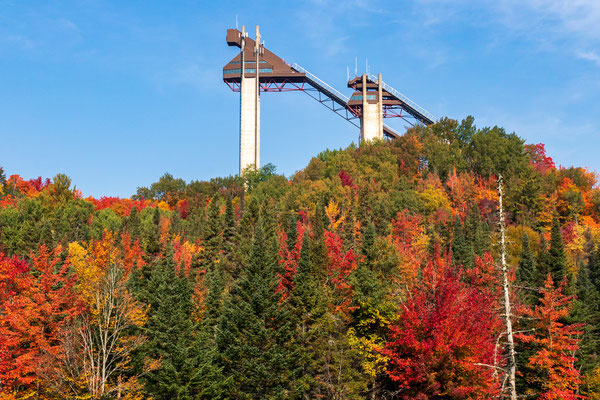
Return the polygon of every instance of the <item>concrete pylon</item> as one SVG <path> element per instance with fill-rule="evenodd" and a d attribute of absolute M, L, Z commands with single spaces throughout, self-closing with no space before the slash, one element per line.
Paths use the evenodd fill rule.
<path fill-rule="evenodd" d="M 382 88 L 381 83 L 382 81 L 381 74 L 379 74 L 378 81 L 378 88 L 377 92 L 367 90 L 367 74 L 362 74 L 362 112 L 360 120 L 361 126 L 361 141 L 370 141 L 376 139 L 383 139 L 383 123 Z"/>
<path fill-rule="evenodd" d="M 245 55 L 246 35 L 245 28 L 243 25 L 241 39 L 241 70 L 240 93 L 240 174 L 249 167 L 256 169 L 260 167 L 260 92 L 259 87 L 260 55 L 261 51 L 260 40 L 259 26 L 256 27 L 256 38 L 254 52 L 255 60 L 246 60 Z M 252 64 L 254 70 L 253 77 L 246 77 L 246 65 L 247 61 L 254 61 Z"/>

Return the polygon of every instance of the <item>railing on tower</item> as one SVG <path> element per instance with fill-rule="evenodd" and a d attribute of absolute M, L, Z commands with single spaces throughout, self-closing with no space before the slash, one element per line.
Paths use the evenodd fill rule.
<path fill-rule="evenodd" d="M 423 123 L 427 125 L 433 124 L 435 122 L 435 118 L 432 114 L 389 85 L 382 81 L 382 88 L 399 99 L 407 106 L 405 109 L 409 114 Z M 369 78 L 375 82 L 378 82 L 378 77 L 371 75 Z"/>

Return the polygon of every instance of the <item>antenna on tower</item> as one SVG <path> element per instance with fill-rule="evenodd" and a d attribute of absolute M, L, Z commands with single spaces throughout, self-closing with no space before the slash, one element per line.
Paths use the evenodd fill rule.
<path fill-rule="evenodd" d="M 355 55 L 355 78 L 357 75 L 357 58 Z"/>
<path fill-rule="evenodd" d="M 350 81 L 349 76 L 350 76 L 349 73 L 349 66 L 347 66 L 347 80 Z"/>
<path fill-rule="evenodd" d="M 236 25 L 236 29 L 239 30 L 238 20 L 238 16 L 237 13 L 235 17 Z"/>

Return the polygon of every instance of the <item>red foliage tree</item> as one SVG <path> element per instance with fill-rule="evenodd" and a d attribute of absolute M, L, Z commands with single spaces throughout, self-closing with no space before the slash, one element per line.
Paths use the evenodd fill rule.
<path fill-rule="evenodd" d="M 348 186 L 353 187 L 353 180 L 349 174 L 343 169 L 339 171 L 339 177 L 341 181 L 343 187 Z"/>
<path fill-rule="evenodd" d="M 0 256 L 0 336 L 0 379 L 3 391 L 27 390 L 36 380 L 38 369 L 44 364 L 43 359 L 55 357 L 59 353 L 60 335 L 64 328 L 82 311 L 83 305 L 73 289 L 77 277 L 69 272 L 67 263 L 61 264 L 60 248 L 53 252 L 42 246 L 36 255 L 32 254 L 31 266 L 15 258 L 7 259 Z"/>
<path fill-rule="evenodd" d="M 539 172 L 544 174 L 556 168 L 554 162 L 552 158 L 546 155 L 545 145 L 542 142 L 537 144 L 533 144 L 525 145 L 525 151 L 529 154 L 530 158 L 530 162 Z"/>
<path fill-rule="evenodd" d="M 493 369 L 486 366 L 494 364 L 495 339 L 500 329 L 500 323 L 494 312 L 494 299 L 490 294 L 462 281 L 462 271 L 452 268 L 450 258 L 436 256 L 422 271 L 422 280 L 412 287 L 409 300 L 405 303 L 396 323 L 391 325 L 389 340 L 381 352 L 389 358 L 388 375 L 398 386 L 398 399 L 490 399 L 499 392 L 493 373 Z"/>
<path fill-rule="evenodd" d="M 325 243 L 327 248 L 328 264 L 327 270 L 329 278 L 329 282 L 333 290 L 333 298 L 331 304 L 333 311 L 340 314 L 346 318 L 356 308 L 351 306 L 354 289 L 349 281 L 349 276 L 356 268 L 356 256 L 351 249 L 345 252 L 343 248 L 343 242 L 340 236 L 336 232 L 325 231 Z"/>
<path fill-rule="evenodd" d="M 578 387 L 581 382 L 579 371 L 574 366 L 576 359 L 573 355 L 578 349 L 582 324 L 567 325 L 560 321 L 568 316 L 573 296 L 566 296 L 563 292 L 566 286 L 566 280 L 556 287 L 549 273 L 544 287 L 541 291 L 543 295 L 539 304 L 533 309 L 525 310 L 525 314 L 536 320 L 535 332 L 528 334 L 520 334 L 516 337 L 524 342 L 533 344 L 537 349 L 536 353 L 529 359 L 529 366 L 541 373 L 542 392 L 538 398 L 545 400 L 571 400 L 584 398 L 577 394 Z"/>
<path fill-rule="evenodd" d="M 280 246 L 279 253 L 279 262 L 283 267 L 283 273 L 279 274 L 279 283 L 276 290 L 277 293 L 281 293 L 281 300 L 284 301 L 289 295 L 294 286 L 294 277 L 296 276 L 306 227 L 301 219 L 297 221 L 297 235 L 295 245 L 292 249 L 288 249 L 288 238 L 286 232 L 282 231 L 279 236 L 279 242 Z"/>

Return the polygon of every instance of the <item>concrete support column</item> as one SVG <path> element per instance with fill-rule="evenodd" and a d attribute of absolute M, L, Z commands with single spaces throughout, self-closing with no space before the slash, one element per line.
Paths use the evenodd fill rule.
<path fill-rule="evenodd" d="M 257 83 L 257 78 L 248 78 L 242 77 L 240 96 L 241 99 L 240 120 L 240 174 L 250 166 L 258 168 L 260 164 L 260 98 Z"/>
<path fill-rule="evenodd" d="M 382 106 L 381 83 L 379 89 L 379 95 L 376 103 L 369 103 L 367 98 L 368 94 L 367 87 L 367 78 L 366 74 L 363 74 L 362 79 L 362 115 L 360 120 L 361 124 L 361 141 L 371 141 L 375 139 L 383 139 L 383 119 Z M 380 77 L 380 83 L 381 81 L 381 75 Z"/>
<path fill-rule="evenodd" d="M 246 32 L 244 25 L 242 28 L 241 53 L 241 70 L 240 95 L 240 175 L 246 169 L 251 166 L 255 169 L 259 168 L 260 164 L 260 93 L 259 82 L 260 36 L 257 25 L 256 31 L 257 35 L 256 45 L 254 51 L 255 57 L 253 67 L 255 77 L 246 77 L 245 43 Z"/>
<path fill-rule="evenodd" d="M 383 100 L 382 91 L 383 93 L 382 86 L 382 75 L 380 72 L 378 75 L 378 127 L 377 129 L 378 139 L 383 140 Z"/>

